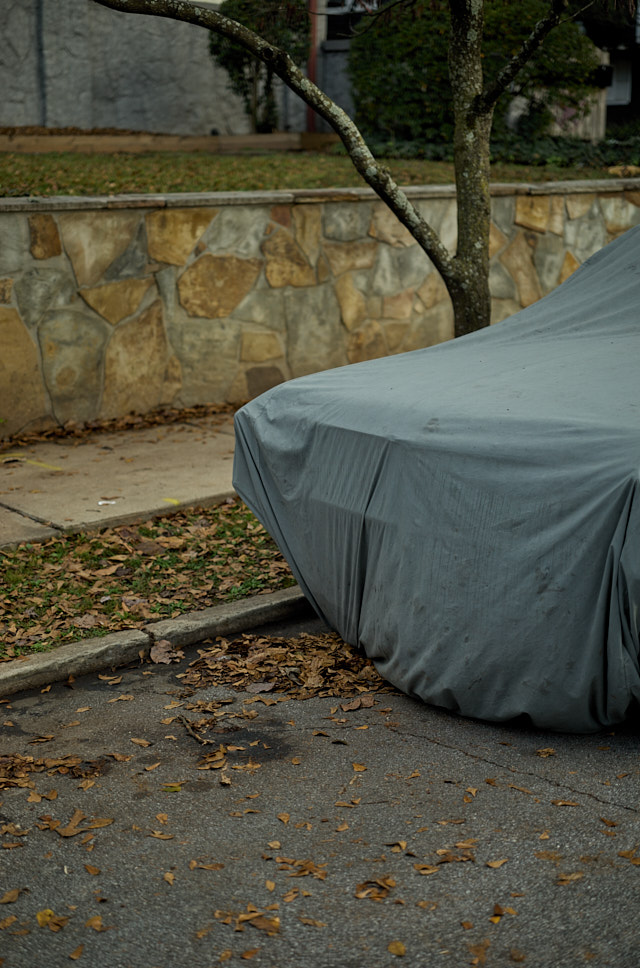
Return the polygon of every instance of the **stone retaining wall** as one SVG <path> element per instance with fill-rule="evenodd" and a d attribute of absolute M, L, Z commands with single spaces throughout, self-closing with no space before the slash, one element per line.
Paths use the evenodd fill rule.
<path fill-rule="evenodd" d="M 413 239 L 369 189 L 259 193 L 0 200 L 0 436 L 69 421 L 80 423 L 168 406 L 243 401 L 286 379 L 323 369 L 435 344 L 453 336 L 452 309 L 442 281 Z M 611 182 L 588 182 L 542 185 L 493 186 L 491 240 L 491 283 L 494 323 L 529 305 L 563 281 L 580 263 L 620 233 L 640 222 L 640 178 Z M 410 188 L 409 193 L 452 252 L 456 244 L 456 204 L 452 187 Z"/>

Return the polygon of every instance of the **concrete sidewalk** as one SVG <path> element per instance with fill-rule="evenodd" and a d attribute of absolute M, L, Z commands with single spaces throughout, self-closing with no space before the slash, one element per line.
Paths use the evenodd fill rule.
<path fill-rule="evenodd" d="M 10 547 L 24 541 L 41 541 L 58 533 L 91 530 L 147 518 L 183 507 L 216 504 L 233 495 L 232 474 L 234 440 L 232 414 L 222 414 L 187 420 L 183 422 L 116 432 L 96 432 L 84 438 L 62 438 L 24 446 L 16 446 L 0 454 L 0 547 Z"/>
<path fill-rule="evenodd" d="M 38 542 L 62 533 L 88 531 L 133 521 L 140 521 L 184 507 L 214 505 L 233 495 L 232 476 L 234 438 L 232 414 L 224 414 L 192 419 L 179 423 L 115 432 L 97 432 L 82 438 L 67 438 L 14 447 L 0 454 L 0 547 L 10 548 L 22 542 Z M 308 604 L 296 587 L 147 624 L 143 629 L 128 629 L 64 645 L 48 652 L 0 663 L 0 697 L 84 674 L 120 667 L 147 655 L 156 641 L 169 640 L 177 649 L 217 635 L 245 631 L 263 623 L 283 620 L 308 611 Z"/>

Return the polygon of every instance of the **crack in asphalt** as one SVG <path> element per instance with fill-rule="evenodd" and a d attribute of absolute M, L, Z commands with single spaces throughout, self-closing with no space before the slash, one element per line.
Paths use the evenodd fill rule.
<path fill-rule="evenodd" d="M 619 803 L 615 800 L 605 799 L 596 794 L 539 774 L 537 772 L 505 765 L 488 757 L 473 753 L 466 749 L 461 748 L 454 745 L 445 743 L 438 739 L 414 733 L 407 733 L 414 738 L 425 740 L 431 744 L 458 752 L 465 756 L 488 764 L 517 775 L 528 776 L 547 783 L 559 789 L 567 790 L 578 795 L 585 796 L 606 806 L 615 807 L 636 814 L 640 812 L 638 808 Z"/>

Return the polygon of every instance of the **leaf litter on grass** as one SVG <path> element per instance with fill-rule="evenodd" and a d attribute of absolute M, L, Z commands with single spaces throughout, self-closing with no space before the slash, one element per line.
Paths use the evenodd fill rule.
<path fill-rule="evenodd" d="M 27 544 L 0 553 L 0 661 L 48 649 L 67 642 L 119 630 L 140 628 L 151 622 L 294 584 L 291 572 L 268 533 L 240 500 L 235 500 L 214 508 L 195 508 L 138 524 L 108 528 L 99 533 L 57 536 L 39 545 Z"/>

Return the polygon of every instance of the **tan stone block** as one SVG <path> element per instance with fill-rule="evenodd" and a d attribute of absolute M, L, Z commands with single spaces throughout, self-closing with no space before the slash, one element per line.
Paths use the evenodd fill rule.
<path fill-rule="evenodd" d="M 104 389 L 100 417 L 109 418 L 131 413 L 144 413 L 161 405 L 172 403 L 176 391 L 177 377 L 176 361 L 170 351 L 163 323 L 161 300 L 156 300 L 148 309 L 135 319 L 123 324 L 114 330 L 106 350 L 105 361 Z"/>
<path fill-rule="evenodd" d="M 38 351 L 15 309 L 0 306 L 0 435 L 9 435 L 16 433 L 34 421 L 47 416 L 48 410 L 39 363 Z"/>
<path fill-rule="evenodd" d="M 330 270 L 328 262 L 324 255 L 321 255 L 318 260 L 317 265 L 317 274 L 318 282 L 321 283 L 325 282 L 330 276 Z"/>
<path fill-rule="evenodd" d="M 551 200 L 550 215 L 549 219 L 548 230 L 554 234 L 560 236 L 564 234 L 565 210 L 565 200 L 563 195 L 552 195 Z"/>
<path fill-rule="evenodd" d="M 314 285 L 316 281 L 316 275 L 299 246 L 288 232 L 281 230 L 273 234 L 263 242 L 261 248 L 265 258 L 265 274 L 269 285 L 275 288 L 286 286 L 292 286 L 301 287 Z"/>
<path fill-rule="evenodd" d="M 558 280 L 558 286 L 562 283 L 579 267 L 580 263 L 573 254 L 572 252 L 567 251 L 565 255 Z"/>
<path fill-rule="evenodd" d="M 238 370 L 233 381 L 228 389 L 227 389 L 224 402 L 238 406 L 243 405 L 251 400 L 251 395 L 248 388 L 246 374 L 242 370 Z"/>
<path fill-rule="evenodd" d="M 165 398 L 170 401 L 177 396 L 182 387 L 182 367 L 180 361 L 177 356 L 172 354 L 168 359 L 164 376 Z"/>
<path fill-rule="evenodd" d="M 571 194 L 566 196 L 565 200 L 566 204 L 566 208 L 568 215 L 571 220 L 579 218 L 588 213 L 596 199 L 595 193 L 588 193 L 586 194 Z"/>
<path fill-rule="evenodd" d="M 337 276 L 344 272 L 360 269 L 371 268 L 374 263 L 378 245 L 374 242 L 325 242 L 323 248 L 333 274 Z"/>
<path fill-rule="evenodd" d="M 426 308 L 429 309 L 447 297 L 448 293 L 445 284 L 438 272 L 431 272 L 417 290 L 417 294 Z"/>
<path fill-rule="evenodd" d="M 272 332 L 245 330 L 242 335 L 241 350 L 240 357 L 242 361 L 259 363 L 278 358 L 283 356 L 283 347 L 277 335 Z"/>
<path fill-rule="evenodd" d="M 87 304 L 109 322 L 114 325 L 118 323 L 123 319 L 134 314 L 137 310 L 145 294 L 153 283 L 152 279 L 126 279 L 121 281 L 111 283 L 92 289 L 80 290 L 80 294 Z"/>
<path fill-rule="evenodd" d="M 415 290 L 411 288 L 392 296 L 385 296 L 382 300 L 382 314 L 385 318 L 396 319 L 406 319 L 410 318 L 413 307 Z"/>
<path fill-rule="evenodd" d="M 311 265 L 316 265 L 318 258 L 322 233 L 322 213 L 320 205 L 303 205 L 294 205 L 292 213 L 294 232 L 294 237 Z"/>
<path fill-rule="evenodd" d="M 383 323 L 387 346 L 390 353 L 395 353 L 403 350 L 403 342 L 409 330 L 409 323 L 406 321 L 403 322 L 399 321 L 382 321 Z"/>
<path fill-rule="evenodd" d="M 61 213 L 57 218 L 64 248 L 71 261 L 78 285 L 90 287 L 96 284 L 109 266 L 129 246 L 140 217 L 138 213 L 115 211 L 75 212 Z"/>
<path fill-rule="evenodd" d="M 259 274 L 262 264 L 258 259 L 241 259 L 235 256 L 214 256 L 206 253 L 194 263 L 183 273 L 178 282 L 179 297 L 182 305 L 190 315 L 211 318 L 227 317 L 252 288 Z"/>
<path fill-rule="evenodd" d="M 288 205 L 277 205 L 272 206 L 270 214 L 273 221 L 286 228 L 290 228 L 292 219 L 291 214 L 291 207 Z"/>
<path fill-rule="evenodd" d="M 635 224 L 638 214 L 636 207 L 631 204 L 623 195 L 618 194 L 613 196 L 600 196 L 600 206 L 604 219 L 606 229 L 609 235 L 616 236 L 626 231 Z"/>
<path fill-rule="evenodd" d="M 89 314 L 77 300 L 76 305 L 53 310 L 47 313 L 38 328 L 38 337 L 40 342 L 44 383 L 57 419 L 62 422 L 70 420 L 81 423 L 97 418 L 102 391 L 103 364 L 105 348 L 111 331 L 104 321 Z"/>
<path fill-rule="evenodd" d="M 521 306 L 526 307 L 541 298 L 542 292 L 532 257 L 532 249 L 521 232 L 515 238 L 500 256 L 500 260 L 509 273 L 516 284 Z"/>
<path fill-rule="evenodd" d="M 245 376 L 248 393 L 247 399 L 252 399 L 275 386 L 285 382 L 285 377 L 279 367 L 271 365 L 272 366 L 259 366 L 248 369 Z M 228 393 L 229 402 L 235 402 L 230 397 Z"/>
<path fill-rule="evenodd" d="M 450 300 L 443 300 L 419 317 L 413 320 L 402 347 L 403 351 L 409 351 L 435 345 L 453 338 L 454 334 L 454 318 L 452 305 Z"/>
<path fill-rule="evenodd" d="M 625 191 L 625 197 L 628 201 L 637 206 L 640 207 L 640 191 Z"/>
<path fill-rule="evenodd" d="M 491 299 L 491 319 L 490 321 L 492 325 L 502 321 L 520 311 L 522 308 L 519 303 L 511 299 Z"/>
<path fill-rule="evenodd" d="M 366 300 L 367 313 L 366 313 L 369 318 L 379 318 L 382 314 L 382 297 L 375 295 L 369 295 Z"/>
<path fill-rule="evenodd" d="M 364 295 L 354 284 L 351 273 L 345 273 L 336 280 L 335 291 L 339 302 L 342 321 L 348 330 L 354 329 L 362 323 L 367 315 L 367 302 Z"/>
<path fill-rule="evenodd" d="M 350 333 L 347 342 L 347 356 L 350 363 L 354 363 L 383 357 L 387 355 L 387 349 L 383 330 L 379 322 L 369 319 L 364 325 Z"/>
<path fill-rule="evenodd" d="M 515 224 L 534 231 L 541 232 L 545 232 L 548 227 L 550 212 L 550 200 L 548 196 L 523 196 L 521 195 L 516 197 L 516 205 Z"/>
<path fill-rule="evenodd" d="M 191 209 L 163 209 L 150 213 L 145 217 L 148 243 L 148 251 L 151 258 L 159 262 L 183 266 L 202 235 L 219 210 L 214 208 L 195 208 Z"/>
<path fill-rule="evenodd" d="M 6 304 L 10 303 L 13 284 L 13 280 L 9 278 L 7 279 L 0 279 L 0 303 Z"/>
<path fill-rule="evenodd" d="M 416 240 L 401 222 L 397 218 L 386 205 L 376 205 L 372 218 L 369 235 L 378 240 L 394 246 L 408 246 L 416 244 Z"/>
<path fill-rule="evenodd" d="M 47 259 L 61 254 L 62 248 L 58 230 L 54 218 L 49 214 L 36 214 L 29 216 L 30 250 L 33 257 L 37 259 Z"/>
<path fill-rule="evenodd" d="M 508 242 L 507 236 L 492 222 L 490 224 L 489 251 L 490 257 L 492 257 L 503 248 L 505 247 Z"/>

